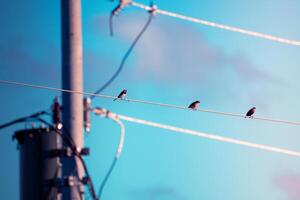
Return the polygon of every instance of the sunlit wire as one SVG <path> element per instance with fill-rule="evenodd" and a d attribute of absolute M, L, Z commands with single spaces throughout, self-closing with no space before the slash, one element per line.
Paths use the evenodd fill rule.
<path fill-rule="evenodd" d="M 204 20 L 202 19 L 195 18 L 172 12 L 171 12 L 164 10 L 158 9 L 157 8 L 156 13 L 184 20 L 199 24 L 217 28 L 221 29 L 251 36 L 264 39 L 287 44 L 291 45 L 300 46 L 300 41 L 288 39 L 271 35 L 258 32 L 254 31 L 252 31 L 236 27 L 221 24 Z M 151 7 L 146 5 L 142 4 L 132 1 L 130 5 L 141 8 L 148 11 L 152 8 Z"/>
<path fill-rule="evenodd" d="M 120 118 L 122 120 L 140 124 L 144 125 L 172 131 L 181 133 L 200 137 L 212 140 L 234 144 L 242 146 L 246 146 L 252 148 L 264 150 L 287 155 L 298 157 L 300 157 L 300 152 L 282 148 L 265 145 L 236 139 L 206 133 L 178 127 L 159 123 L 149 121 L 145 120 L 117 114 L 116 117 Z"/>

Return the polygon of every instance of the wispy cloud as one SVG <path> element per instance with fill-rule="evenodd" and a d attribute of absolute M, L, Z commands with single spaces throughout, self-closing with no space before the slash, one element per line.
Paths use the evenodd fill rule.
<path fill-rule="evenodd" d="M 273 180 L 273 181 L 275 185 L 276 186 L 284 192 L 285 192 L 290 200 L 299 200 L 300 198 L 300 189 L 299 191 L 300 185 L 300 174 L 295 174 L 291 173 L 289 174 L 276 176 Z"/>
<path fill-rule="evenodd" d="M 9 38 L 9 40 L 2 41 L 0 46 L 1 74 L 1 78 L 6 79 L 10 79 L 19 81 L 38 82 L 50 82 L 54 84 L 60 83 L 60 52 L 58 48 L 42 40 L 21 38 Z"/>
<path fill-rule="evenodd" d="M 236 101 L 240 98 L 248 99 L 249 103 L 254 103 L 260 107 L 268 107 L 259 97 L 270 92 L 267 88 L 273 84 L 280 84 L 281 82 L 273 77 L 261 67 L 256 66 L 247 56 L 240 52 L 229 54 L 223 49 L 212 44 L 205 39 L 202 34 L 191 27 L 184 24 L 178 24 L 171 20 L 164 18 L 158 20 L 154 19 L 148 30 L 142 37 L 131 56 L 135 58 L 135 68 L 128 73 L 128 67 L 126 75 L 133 81 L 147 80 L 159 85 L 164 84 L 172 87 L 183 86 L 194 93 L 195 89 L 198 91 L 206 91 L 208 95 L 213 95 L 212 91 L 218 96 L 227 96 L 228 99 Z M 116 19 L 116 35 L 126 41 L 131 42 L 140 30 L 145 22 L 146 18 L 129 16 L 120 17 Z M 107 34 L 107 16 L 98 16 L 94 21 L 94 30 Z M 212 96 L 213 99 L 217 96 Z"/>
<path fill-rule="evenodd" d="M 255 80 L 255 81 L 268 79 L 272 78 L 252 63 L 253 62 L 239 51 L 237 54 L 229 55 L 221 48 L 219 48 L 209 43 L 201 34 L 190 27 L 164 20 L 155 21 L 155 18 L 148 30 L 140 41 L 136 48 L 137 67 L 138 71 L 137 72 L 147 77 L 156 78 L 160 80 L 183 81 L 203 81 L 203 77 L 218 75 L 217 70 L 221 68 L 225 68 L 229 71 L 234 71 L 237 75 L 242 77 L 241 82 L 245 78 Z M 127 21 L 123 20 L 118 24 L 118 34 L 128 41 L 131 41 L 141 28 L 143 23 L 143 22 L 140 18 L 128 17 Z"/>
<path fill-rule="evenodd" d="M 152 187 L 136 189 L 135 189 L 130 192 L 130 196 L 134 199 L 153 200 L 160 200 L 158 199 L 165 200 L 183 200 L 185 199 L 177 190 L 172 187 L 166 186 L 154 186 Z"/>

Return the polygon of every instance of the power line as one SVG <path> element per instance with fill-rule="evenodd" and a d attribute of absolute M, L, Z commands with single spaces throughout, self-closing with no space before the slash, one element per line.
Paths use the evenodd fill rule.
<path fill-rule="evenodd" d="M 174 126 L 157 123 L 127 116 L 123 115 L 116 114 L 116 117 L 122 120 L 140 124 L 144 125 L 172 131 L 181 133 L 200 137 L 218 141 L 223 142 L 234 144 L 242 146 L 246 146 L 252 148 L 264 150 L 282 154 L 290 155 L 291 156 L 300 157 L 300 152 L 287 149 L 260 144 L 241 140 L 210 134 L 193 130 L 181 128 Z"/>
<path fill-rule="evenodd" d="M 192 110 L 188 108 L 187 107 L 161 103 L 148 101 L 133 99 L 119 99 L 126 102 L 129 102 L 138 103 L 157 106 L 171 108 L 185 110 L 192 111 L 209 113 L 218 115 L 229 116 L 235 117 L 244 118 L 245 115 L 241 114 L 237 114 L 233 113 L 216 111 L 212 110 L 202 109 Z M 31 84 L 19 82 L 4 80 L 0 80 L 0 83 L 4 84 L 8 84 L 22 86 L 34 88 L 45 89 L 55 91 L 65 92 L 79 94 L 98 97 L 102 98 L 113 99 L 118 98 L 115 96 L 106 95 L 100 94 L 96 94 L 88 92 L 75 91 L 64 89 L 46 86 Z M 263 121 L 267 121 L 280 124 L 294 125 L 299 126 L 300 122 L 276 119 L 269 118 L 263 117 L 253 117 L 253 119 Z"/>
<path fill-rule="evenodd" d="M 172 12 L 171 12 L 164 10 L 158 9 L 157 8 L 156 13 L 184 20 L 199 24 L 208 26 L 225 30 L 238 33 L 247 35 L 255 37 L 273 41 L 281 43 L 283 43 L 291 45 L 300 46 L 300 41 L 288 39 L 271 35 L 253 31 L 240 28 L 221 24 L 204 20 L 183 15 Z M 148 11 L 151 10 L 151 7 L 132 1 L 130 5 L 141 8 Z"/>

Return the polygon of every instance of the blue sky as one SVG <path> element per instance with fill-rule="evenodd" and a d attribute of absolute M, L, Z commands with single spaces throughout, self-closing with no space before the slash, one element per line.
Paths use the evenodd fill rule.
<path fill-rule="evenodd" d="M 202 108 L 237 113 L 243 113 L 253 106 L 257 106 L 257 115 L 268 117 L 298 121 L 300 117 L 300 93 L 298 47 L 273 42 L 190 23 L 163 16 L 157 15 L 131 55 L 124 69 L 118 78 L 104 93 L 114 95 L 124 88 L 128 88 L 128 97 L 186 106 L 191 102 L 200 99 Z M 200 199 L 249 200 L 257 199 L 292 200 L 300 199 L 300 161 L 296 158 L 208 140 L 129 123 L 126 123 L 126 135 L 123 153 L 103 193 L 103 199 L 126 200 L 196 200 Z M 50 1 L 22 0 L 8 1 L 0 1 L 0 21 L 2 28 L 0 34 L 0 79 L 11 80 L 58 87 L 61 85 L 60 57 L 60 4 L 58 0 Z M 147 12 L 129 6 L 115 20 L 115 37 L 109 37 L 108 16 L 116 4 L 109 1 L 89 0 L 82 3 L 84 78 L 85 91 L 92 92 L 99 88 L 115 71 L 123 55 L 147 18 Z M 94 99 L 92 105 L 105 107 L 118 113 L 177 126 L 299 151 L 299 127 L 192 112 L 100 99 Z M 252 0 L 239 1 L 235 0 L 222 1 L 218 0 L 188 1 L 155 1 L 160 8 L 215 22 L 236 26 L 292 39 L 300 40 L 299 14 L 300 2 L 295 0 L 270 0 L 266 1 Z M 109 120 L 93 117 L 91 134 L 85 137 L 85 145 L 91 148 L 91 154 L 86 160 L 97 189 L 114 155 L 118 141 L 119 127 Z M 0 85 L 1 99 L 0 123 L 50 107 L 53 98 L 60 93 L 4 85 Z M 24 123 L 1 131 L 0 140 L 2 163 L 0 173 L 0 193 L 6 199 L 19 199 L 19 164 L 16 143 L 11 141 L 11 136 L 15 130 L 25 128 Z M 148 4 L 148 0 L 138 2 Z"/>

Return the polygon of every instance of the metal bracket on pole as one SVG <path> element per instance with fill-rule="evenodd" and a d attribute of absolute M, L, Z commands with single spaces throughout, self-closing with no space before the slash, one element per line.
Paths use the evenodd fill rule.
<path fill-rule="evenodd" d="M 70 187 L 77 186 L 81 184 L 88 185 L 90 180 L 88 177 L 83 177 L 82 180 L 78 181 L 76 181 L 76 179 L 78 180 L 78 177 L 72 176 L 67 176 L 69 177 L 59 178 L 55 178 L 47 180 L 46 184 L 49 186 L 58 188 L 65 187 Z M 79 181 L 80 183 L 78 183 Z"/>
<path fill-rule="evenodd" d="M 48 158 L 59 157 L 69 157 L 74 156 L 77 154 L 69 147 L 65 147 L 67 148 L 60 149 L 56 149 L 50 150 L 45 152 L 44 156 Z M 86 156 L 90 154 L 90 149 L 88 148 L 82 148 L 79 152 L 80 155 L 85 156 Z"/>

